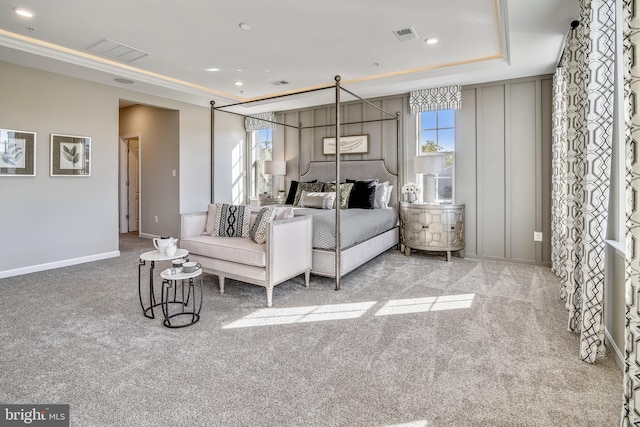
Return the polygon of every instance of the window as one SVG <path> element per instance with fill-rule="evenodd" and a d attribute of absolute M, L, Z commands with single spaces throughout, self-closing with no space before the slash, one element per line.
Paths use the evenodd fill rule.
<path fill-rule="evenodd" d="M 251 185 L 253 196 L 264 193 L 271 193 L 271 176 L 264 174 L 264 160 L 272 160 L 272 151 L 273 129 L 263 129 L 261 130 L 253 131 L 251 135 Z"/>
<path fill-rule="evenodd" d="M 428 155 L 431 153 L 436 153 L 443 154 L 445 162 L 443 173 L 436 174 L 436 202 L 452 202 L 454 198 L 453 190 L 454 186 L 454 165 L 455 143 L 455 110 L 441 110 L 439 111 L 430 111 L 420 113 L 418 117 L 418 155 Z M 417 182 L 422 182 L 422 179 L 418 179 Z"/>

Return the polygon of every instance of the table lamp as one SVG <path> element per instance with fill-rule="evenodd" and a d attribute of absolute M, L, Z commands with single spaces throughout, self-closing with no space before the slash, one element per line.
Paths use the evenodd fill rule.
<path fill-rule="evenodd" d="M 423 178 L 424 182 L 423 187 L 423 201 L 427 203 L 434 203 L 436 199 L 436 187 L 435 174 L 444 173 L 444 155 L 440 154 L 431 154 L 414 157 L 414 167 L 415 173 L 423 174 Z"/>
<path fill-rule="evenodd" d="M 264 175 L 270 175 L 276 178 L 272 178 L 272 185 L 271 187 L 272 197 L 277 197 L 279 190 L 279 180 L 278 185 L 274 185 L 274 181 L 279 178 L 277 177 L 286 175 L 286 161 L 266 160 L 264 163 Z"/>

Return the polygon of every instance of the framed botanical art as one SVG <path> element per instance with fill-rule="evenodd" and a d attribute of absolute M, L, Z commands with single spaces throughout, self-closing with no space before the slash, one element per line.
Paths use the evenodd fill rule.
<path fill-rule="evenodd" d="M 36 152 L 36 133 L 32 132 L 15 130 L 0 129 L 0 176 L 36 176 L 35 164 Z"/>
<path fill-rule="evenodd" d="M 347 154 L 368 153 L 369 149 L 368 144 L 368 135 L 356 135 L 352 136 L 342 136 L 340 139 L 340 150 L 341 154 Z M 325 137 L 323 140 L 323 155 L 336 154 L 336 137 Z"/>
<path fill-rule="evenodd" d="M 91 162 L 91 138 L 82 136 L 76 136 L 55 134 L 51 134 L 50 163 L 50 176 L 90 176 L 91 172 L 90 168 Z"/>

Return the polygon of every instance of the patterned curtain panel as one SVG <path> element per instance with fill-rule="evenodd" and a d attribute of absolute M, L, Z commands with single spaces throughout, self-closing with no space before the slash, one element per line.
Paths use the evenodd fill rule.
<path fill-rule="evenodd" d="M 248 132 L 265 129 L 272 129 L 276 127 L 275 123 L 275 114 L 272 112 L 268 112 L 264 113 L 260 113 L 249 116 L 245 118 L 245 130 Z"/>
<path fill-rule="evenodd" d="M 552 118 L 553 124 L 552 147 L 552 222 L 551 244 L 552 250 L 552 271 L 559 277 L 562 284 L 567 283 L 567 271 L 566 266 L 568 258 L 568 251 L 564 243 L 569 232 L 566 215 L 567 207 L 567 157 L 568 125 L 568 99 L 567 84 L 568 76 L 565 67 L 559 67 L 553 75 L 553 95 Z M 567 302 L 567 295 L 564 285 L 561 289 L 561 298 Z"/>
<path fill-rule="evenodd" d="M 621 426 L 635 426 L 640 425 L 640 366 L 640 305 L 640 208 L 639 204 L 640 190 L 640 164 L 637 143 L 640 137 L 640 115 L 634 103 L 640 100 L 640 43 L 640 17 L 633 12 L 637 9 L 637 0 L 625 0 L 623 4 L 624 16 L 624 40 L 625 108 L 626 172 L 626 270 L 626 310 L 625 314 L 624 387 L 622 418 Z"/>
<path fill-rule="evenodd" d="M 562 60 L 563 70 L 557 72 L 554 81 L 554 99 L 553 162 L 552 265 L 561 282 L 560 293 L 569 312 L 567 329 L 580 334 L 580 358 L 593 364 L 599 354 L 604 354 L 604 319 L 603 302 L 604 290 L 605 250 L 612 138 L 613 133 L 615 5 L 614 0 L 580 0 L 581 13 L 579 26 L 571 30 Z M 556 117 L 564 111 L 564 118 Z"/>
<path fill-rule="evenodd" d="M 433 111 L 453 109 L 461 109 L 462 105 L 461 96 L 461 85 L 453 85 L 442 87 L 418 90 L 410 92 L 409 104 L 412 115 L 426 111 Z"/>

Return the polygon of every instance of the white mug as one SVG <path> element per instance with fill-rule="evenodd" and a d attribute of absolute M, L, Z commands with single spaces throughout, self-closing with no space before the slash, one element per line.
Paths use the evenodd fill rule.
<path fill-rule="evenodd" d="M 172 245 L 168 245 L 165 250 L 166 255 L 170 256 L 174 256 L 175 255 L 177 251 L 177 246 L 174 244 L 170 244 Z"/>
<path fill-rule="evenodd" d="M 196 271 L 201 268 L 201 267 L 200 263 L 192 262 L 187 262 L 183 263 L 183 272 L 186 273 L 192 273 Z"/>
<path fill-rule="evenodd" d="M 184 258 L 177 258 L 179 259 L 174 259 L 172 262 L 172 267 L 175 268 L 179 268 L 181 269 L 184 263 L 187 262 Z"/>

